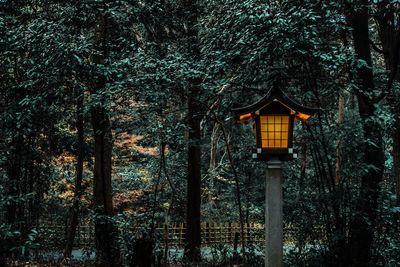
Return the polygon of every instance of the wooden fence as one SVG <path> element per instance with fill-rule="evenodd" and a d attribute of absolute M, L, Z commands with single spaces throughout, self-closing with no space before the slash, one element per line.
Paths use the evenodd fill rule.
<path fill-rule="evenodd" d="M 219 244 L 226 244 L 228 245 L 241 244 L 241 231 L 239 223 L 201 223 L 201 230 L 202 245 L 207 246 Z M 185 240 L 186 224 L 182 223 L 171 223 L 169 224 L 160 224 L 155 227 L 154 235 L 162 246 L 175 246 L 180 247 L 184 246 Z M 63 226 L 48 224 L 38 228 L 39 232 L 39 238 L 47 243 L 54 246 L 63 245 L 65 241 L 65 227 Z M 264 224 L 256 223 L 244 224 L 244 229 L 243 241 L 247 244 L 263 244 L 264 240 Z M 75 242 L 75 247 L 90 247 L 94 245 L 94 226 L 90 224 L 78 226 L 76 235 Z M 132 226 L 121 230 L 121 236 L 127 233 L 130 237 L 139 238 L 142 233 L 149 233 L 149 227 L 141 226 Z M 284 238 L 286 243 L 293 242 L 295 229 L 289 227 L 285 227 L 284 232 Z"/>
<path fill-rule="evenodd" d="M 227 244 L 241 243 L 241 232 L 240 223 L 201 223 L 201 233 L 202 245 Z M 186 225 L 182 223 L 176 224 L 163 225 L 156 227 L 156 233 L 160 231 L 162 238 L 161 240 L 164 245 L 183 246 L 185 241 Z M 244 224 L 244 241 L 247 243 L 260 243 L 264 242 L 264 225 L 257 223 Z"/>

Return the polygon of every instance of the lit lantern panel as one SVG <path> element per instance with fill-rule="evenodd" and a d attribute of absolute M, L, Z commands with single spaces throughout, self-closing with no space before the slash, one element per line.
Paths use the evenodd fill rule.
<path fill-rule="evenodd" d="M 289 120 L 289 116 L 281 115 L 266 115 L 264 116 L 260 116 L 261 138 L 262 148 L 288 148 L 288 142 Z"/>

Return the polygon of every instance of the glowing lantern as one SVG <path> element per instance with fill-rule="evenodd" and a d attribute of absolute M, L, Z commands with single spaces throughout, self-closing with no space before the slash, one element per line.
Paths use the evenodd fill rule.
<path fill-rule="evenodd" d="M 293 147 L 293 124 L 295 119 L 303 122 L 311 118 L 319 109 L 305 107 L 299 104 L 285 95 L 278 87 L 274 87 L 261 99 L 257 102 L 246 107 L 238 108 L 233 110 L 238 121 L 243 122 L 252 120 L 255 122 L 257 146 L 257 150 L 252 157 L 261 160 L 268 160 L 272 158 L 277 158 L 281 160 L 287 160 L 298 157 Z"/>

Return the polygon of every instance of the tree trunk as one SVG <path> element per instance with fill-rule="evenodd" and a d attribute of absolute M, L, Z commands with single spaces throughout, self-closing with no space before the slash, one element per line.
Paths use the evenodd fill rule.
<path fill-rule="evenodd" d="M 335 178 L 335 183 L 337 187 L 340 183 L 341 181 L 342 163 L 342 142 L 340 136 L 338 142 L 337 140 L 336 149 L 336 159 Z M 338 110 L 338 125 L 339 129 L 341 129 L 344 119 L 344 98 L 341 94 L 339 97 Z"/>
<path fill-rule="evenodd" d="M 97 255 L 97 260 L 101 265 L 112 266 L 119 266 L 119 255 L 116 242 L 117 236 L 117 230 L 111 221 L 113 215 L 112 195 L 111 172 L 112 137 L 109 118 L 106 110 L 102 107 L 94 107 L 91 111 L 91 116 L 94 135 L 95 150 L 94 153 L 94 187 L 93 198 L 94 210 L 96 215 L 95 222 L 95 230 Z"/>
<path fill-rule="evenodd" d="M 399 73 L 398 69 L 400 57 L 399 53 L 400 51 L 400 32 L 397 26 L 400 21 L 399 17 L 395 16 L 396 8 L 392 5 L 388 8 L 387 3 L 381 3 L 379 6 L 379 11 L 375 18 L 378 24 L 379 33 L 379 37 L 382 45 L 386 68 L 389 72 L 389 78 L 387 86 L 389 91 L 387 100 L 395 119 L 392 132 L 393 147 L 392 151 L 394 180 L 396 196 L 396 204 L 400 206 L 400 118 L 400 102 L 396 93 L 392 88 L 393 80 L 399 80 Z"/>
<path fill-rule="evenodd" d="M 77 155 L 76 172 L 76 176 L 74 196 L 73 206 L 71 207 L 69 220 L 68 225 L 66 245 L 64 249 L 64 259 L 71 257 L 76 231 L 78 224 L 78 219 L 80 204 L 82 193 L 83 166 L 84 164 L 84 128 L 83 105 L 83 101 L 84 97 L 82 92 L 78 97 L 77 106 Z"/>
<path fill-rule="evenodd" d="M 107 111 L 104 107 L 104 99 L 100 99 L 98 103 L 92 103 L 91 110 L 91 120 L 94 137 L 94 181 L 93 202 L 95 214 L 95 231 L 97 264 L 100 266 L 121 266 L 119 252 L 117 245 L 117 230 L 112 221 L 113 212 L 111 174 L 112 168 L 112 137 L 110 121 Z M 104 59 L 107 53 L 107 44 L 108 18 L 103 14 L 97 14 L 96 37 L 96 41 L 97 53 L 92 57 L 95 64 L 100 65 L 104 64 Z M 105 87 L 105 77 L 101 74 L 97 74 L 93 86 L 91 94 L 96 94 Z"/>
<path fill-rule="evenodd" d="M 394 168 L 394 172 L 396 191 L 396 205 L 400 207 L 400 120 L 397 116 L 393 132 L 393 150 L 392 152 L 393 156 Z"/>
<path fill-rule="evenodd" d="M 308 151 L 306 136 L 305 138 L 305 134 L 303 134 L 303 139 L 301 143 L 301 164 L 300 175 L 298 183 L 297 201 L 301 201 L 303 200 L 304 186 L 306 177 L 307 157 L 307 149 Z"/>
<path fill-rule="evenodd" d="M 218 144 L 220 136 L 220 127 L 219 123 L 214 123 L 214 125 L 211 136 L 210 145 L 210 162 L 208 172 L 211 174 L 209 179 L 210 179 L 208 186 L 209 186 L 208 201 L 210 204 L 214 205 L 213 195 L 214 183 L 214 175 L 215 169 L 217 166 L 217 160 Z"/>
<path fill-rule="evenodd" d="M 200 211 L 201 205 L 201 124 L 202 115 L 200 103 L 201 83 L 201 77 L 197 76 L 188 78 L 188 92 L 187 96 L 188 114 L 188 154 L 187 189 L 187 211 L 186 218 L 187 228 L 186 233 L 185 256 L 191 261 L 201 261 L 201 255 L 200 251 L 201 241 Z M 187 38 L 186 42 L 187 52 L 193 61 L 198 61 L 200 57 L 200 52 L 198 38 L 197 19 L 198 21 L 198 10 L 197 1 L 193 0 L 186 0 L 182 3 L 185 11 L 188 15 L 187 19 L 188 25 L 186 32 Z"/>
<path fill-rule="evenodd" d="M 210 161 L 209 170 L 213 172 L 217 165 L 217 155 L 218 143 L 220 135 L 220 127 L 219 123 L 214 123 L 214 125 L 211 137 L 210 148 Z"/>
<path fill-rule="evenodd" d="M 377 208 L 379 193 L 379 184 L 382 180 L 384 159 L 381 129 L 375 114 L 375 101 L 372 96 L 374 88 L 371 54 L 369 44 L 368 19 L 369 19 L 367 7 L 368 1 L 364 0 L 362 6 L 357 11 L 353 11 L 351 15 L 350 20 L 353 30 L 353 38 L 355 53 L 358 60 L 362 60 L 368 65 L 357 68 L 357 74 L 359 82 L 359 87 L 356 92 L 361 120 L 363 125 L 364 143 L 363 142 L 365 171 L 361 178 L 361 185 L 358 199 L 356 209 L 350 224 L 350 238 L 349 242 L 350 250 L 350 254 L 349 263 L 353 266 L 374 266 L 371 257 L 371 250 L 373 242 L 374 227 L 377 213 Z"/>
<path fill-rule="evenodd" d="M 189 91 L 188 100 L 188 125 L 189 129 L 188 148 L 188 166 L 187 189 L 187 218 L 186 220 L 187 224 L 186 239 L 185 256 L 194 261 L 200 261 L 201 232 L 200 221 L 201 195 L 201 148 L 200 141 L 201 137 L 200 124 L 201 119 L 200 108 L 198 99 L 200 91 L 200 79 L 191 80 Z"/>

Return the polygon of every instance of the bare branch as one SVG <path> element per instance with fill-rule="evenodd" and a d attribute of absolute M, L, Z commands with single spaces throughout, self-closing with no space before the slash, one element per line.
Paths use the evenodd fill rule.
<path fill-rule="evenodd" d="M 388 51 L 386 51 L 378 47 L 377 44 L 376 44 L 371 40 L 369 40 L 369 42 L 374 51 L 375 51 L 382 54 L 387 55 L 388 53 Z"/>

